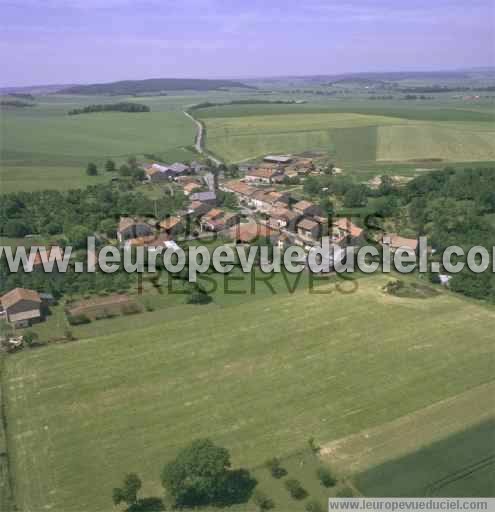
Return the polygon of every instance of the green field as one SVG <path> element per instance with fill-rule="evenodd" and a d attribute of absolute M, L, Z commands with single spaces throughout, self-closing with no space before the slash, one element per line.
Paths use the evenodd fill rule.
<path fill-rule="evenodd" d="M 483 496 L 495 494 L 495 475 L 493 471 L 495 462 L 495 422 L 494 418 L 495 398 L 495 382 L 470 389 L 463 393 L 387 423 L 332 442 L 322 448 L 322 460 L 331 463 L 338 473 L 354 479 L 361 492 L 368 496 L 394 495 L 399 496 Z"/>
<path fill-rule="evenodd" d="M 184 99 L 163 99 L 161 103 L 151 98 L 147 100 L 153 112 L 133 114 L 118 112 L 95 113 L 73 116 L 66 115 L 68 110 L 92 103 L 109 102 L 111 98 L 46 97 L 39 101 L 36 107 L 25 109 L 4 109 L 0 116 L 0 191 L 7 192 L 19 190 L 66 189 L 100 182 L 108 177 L 91 178 L 84 175 L 87 162 L 94 161 L 101 165 L 107 158 L 122 159 L 135 155 L 154 154 L 167 161 L 190 160 L 195 156 L 188 148 L 194 141 L 195 127 L 183 114 L 180 106 Z"/>
<path fill-rule="evenodd" d="M 385 295 L 381 290 L 386 278 L 378 276 L 358 281 L 358 291 L 348 294 L 338 293 L 334 287 L 264 298 L 233 306 L 176 307 L 170 317 L 120 333 L 19 353 L 8 358 L 4 382 L 9 422 L 8 438 L 18 507 L 27 512 L 45 508 L 54 511 L 109 511 L 111 489 L 126 471 L 137 471 L 146 483 L 143 494 L 156 496 L 162 492 L 159 480 L 160 467 L 193 438 L 208 436 L 231 450 L 234 466 L 257 467 L 271 456 L 285 457 L 305 448 L 308 437 L 314 436 L 319 443 L 326 443 L 379 426 L 493 381 L 493 331 L 495 327 L 495 310 L 444 292 L 431 299 L 401 299 Z M 470 416 L 461 410 L 459 422 L 469 426 Z"/>
<path fill-rule="evenodd" d="M 446 114 L 444 120 L 416 120 L 414 115 L 407 111 L 399 111 L 411 118 L 397 116 L 354 113 L 286 113 L 285 104 L 277 116 L 273 111 L 268 115 L 252 115 L 211 117 L 207 114 L 203 119 L 207 130 L 207 148 L 229 162 L 236 162 L 259 157 L 270 152 L 295 153 L 311 150 L 324 152 L 333 155 L 337 164 L 341 165 L 380 161 L 393 162 L 402 162 L 428 160 L 437 160 L 441 162 L 488 161 L 495 159 L 495 126 L 488 115 L 484 120 L 472 121 L 479 113 L 468 112 L 464 120 L 455 120 L 455 116 Z M 231 107 L 216 107 L 217 112 L 222 109 Z M 202 117 L 204 112 L 199 110 Z"/>

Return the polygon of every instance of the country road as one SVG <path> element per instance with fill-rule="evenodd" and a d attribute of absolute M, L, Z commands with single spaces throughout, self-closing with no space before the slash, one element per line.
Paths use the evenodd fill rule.
<path fill-rule="evenodd" d="M 212 161 L 217 165 L 221 165 L 223 162 L 217 158 L 213 156 L 207 151 L 203 148 L 204 140 L 204 130 L 203 125 L 190 114 L 184 110 L 183 113 L 197 125 L 197 132 L 195 142 L 195 147 L 198 153 L 202 154 L 208 158 Z"/>

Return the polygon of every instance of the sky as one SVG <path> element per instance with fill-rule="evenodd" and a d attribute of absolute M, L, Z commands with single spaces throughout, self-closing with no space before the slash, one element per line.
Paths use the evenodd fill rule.
<path fill-rule="evenodd" d="M 236 78 L 374 71 L 444 70 L 495 65 L 495 0 L 487 0 L 180 0 L 0 0 L 0 86 L 106 82 L 114 80 L 177 77 L 206 78 Z"/>

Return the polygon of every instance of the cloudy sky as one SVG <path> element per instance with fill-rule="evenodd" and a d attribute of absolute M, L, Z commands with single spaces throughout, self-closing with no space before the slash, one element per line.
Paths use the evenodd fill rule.
<path fill-rule="evenodd" d="M 84 83 L 157 77 L 244 77 L 274 75 L 329 74 L 356 71 L 433 70 L 495 65 L 494 31 L 495 16 L 493 0 L 195 0 L 0 0 L 0 60 L 2 64 L 1 86 L 64 83 Z"/>

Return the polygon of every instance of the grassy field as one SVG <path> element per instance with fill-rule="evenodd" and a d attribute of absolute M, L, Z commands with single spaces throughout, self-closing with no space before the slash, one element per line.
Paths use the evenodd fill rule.
<path fill-rule="evenodd" d="M 180 106 L 184 100 L 163 98 L 160 102 L 153 98 L 147 99 L 153 110 L 149 113 L 132 114 L 117 112 L 97 113 L 72 116 L 67 115 L 68 110 L 91 103 L 102 103 L 118 100 L 110 98 L 45 97 L 40 100 L 35 108 L 23 109 L 9 109 L 1 111 L 0 122 L 1 143 L 0 150 L 0 187 L 2 192 L 42 189 L 64 189 L 87 185 L 109 178 L 104 176 L 93 178 L 85 176 L 85 167 L 90 160 L 102 164 L 107 158 L 122 159 L 132 155 L 155 154 L 167 161 L 189 160 L 195 156 L 188 148 L 194 141 L 195 127 L 183 114 Z"/>
<path fill-rule="evenodd" d="M 308 150 L 322 151 L 332 154 L 339 165 L 379 161 L 405 162 L 433 159 L 449 162 L 495 160 L 495 147 L 492 142 L 495 134 L 495 125 L 489 120 L 473 122 L 470 115 L 462 122 L 446 115 L 443 121 L 423 121 L 389 115 L 376 115 L 357 113 L 282 113 L 278 115 L 272 114 L 266 115 L 256 115 L 205 117 L 204 121 L 207 129 L 207 147 L 214 153 L 229 161 L 240 161 L 258 157 L 269 152 L 296 153 Z"/>
<path fill-rule="evenodd" d="M 323 460 L 330 463 L 339 475 L 355 479 L 358 487 L 365 495 L 376 496 L 387 494 L 399 496 L 418 496 L 439 495 L 460 496 L 493 495 L 495 491 L 495 475 L 493 471 L 494 460 L 490 463 L 484 459 L 495 455 L 489 448 L 495 446 L 495 383 L 488 383 L 471 389 L 463 393 L 387 423 L 332 442 L 322 448 L 321 454 Z M 479 472 L 470 472 L 469 467 L 480 465 Z M 455 486 L 449 487 L 451 476 L 455 476 Z"/>
<path fill-rule="evenodd" d="M 2 417 L 0 419 L 0 510 L 3 512 L 13 512 L 14 509 L 13 504 L 13 498 L 8 464 L 7 441 L 4 425 L 3 389 L 0 384 L 0 413 Z M 0 353 L 0 379 L 2 375 L 4 359 L 5 358 L 4 354 Z"/>
<path fill-rule="evenodd" d="M 109 511 L 111 490 L 125 471 L 137 471 L 145 482 L 144 495 L 160 495 L 159 473 L 161 466 L 194 437 L 209 436 L 231 450 L 235 466 L 257 467 L 270 457 L 291 455 L 304 448 L 309 437 L 314 436 L 319 443 L 327 443 L 389 422 L 493 381 L 493 330 L 495 326 L 495 310 L 445 293 L 430 299 L 400 299 L 383 294 L 384 276 L 360 280 L 356 293 L 342 294 L 332 289 L 319 288 L 317 293 L 299 292 L 256 300 L 229 307 L 177 307 L 171 317 L 121 333 L 21 353 L 8 357 L 4 382 L 9 420 L 8 439 L 16 485 L 15 492 L 19 507 L 27 512 L 45 508 L 54 511 Z"/>

